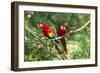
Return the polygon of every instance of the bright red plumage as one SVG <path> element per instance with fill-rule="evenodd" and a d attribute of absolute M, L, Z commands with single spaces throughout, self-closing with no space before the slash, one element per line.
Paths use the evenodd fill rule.
<path fill-rule="evenodd" d="M 41 29 L 44 35 L 44 36 L 48 37 L 48 34 L 52 32 L 52 31 L 47 24 L 43 23 L 45 22 L 41 22 L 40 21 L 39 26 Z"/>
<path fill-rule="evenodd" d="M 58 26 L 57 33 L 58 36 L 63 36 L 68 33 L 68 29 L 67 26 L 63 25 L 62 24 L 59 28 Z M 63 37 L 59 40 L 61 40 L 63 47 L 64 50 L 67 56 L 67 51 L 66 42 L 64 37 Z"/>
<path fill-rule="evenodd" d="M 62 26 L 58 27 L 57 32 L 58 37 L 59 36 L 63 36 L 64 34 L 68 32 L 68 30 L 67 26 L 63 25 L 60 25 Z"/>

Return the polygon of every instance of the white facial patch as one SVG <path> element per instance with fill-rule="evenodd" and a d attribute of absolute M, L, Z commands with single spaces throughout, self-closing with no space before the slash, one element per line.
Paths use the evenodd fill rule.
<path fill-rule="evenodd" d="M 43 24 L 38 25 L 41 27 L 43 27 Z"/>
<path fill-rule="evenodd" d="M 63 25 L 62 27 L 61 25 L 61 29 L 64 29 Z"/>

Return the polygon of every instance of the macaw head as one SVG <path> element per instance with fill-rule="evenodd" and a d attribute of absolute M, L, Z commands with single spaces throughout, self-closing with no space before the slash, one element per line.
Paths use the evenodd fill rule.
<path fill-rule="evenodd" d="M 65 25 L 61 25 L 59 28 L 58 26 L 57 33 L 58 36 L 63 36 L 64 34 L 68 32 L 68 27 Z"/>
<path fill-rule="evenodd" d="M 41 29 L 44 35 L 44 36 L 48 37 L 49 33 L 51 36 L 52 32 L 52 31 L 48 25 L 43 22 L 41 22 L 40 21 L 39 26 Z"/>

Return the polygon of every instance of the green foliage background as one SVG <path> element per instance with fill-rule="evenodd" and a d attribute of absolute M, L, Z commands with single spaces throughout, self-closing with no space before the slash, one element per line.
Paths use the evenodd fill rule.
<path fill-rule="evenodd" d="M 55 34 L 56 34 L 56 28 L 61 25 L 63 24 L 67 24 L 68 28 L 69 31 L 74 30 L 81 27 L 82 26 L 89 20 L 90 20 L 90 14 L 74 13 L 65 13 L 49 12 L 41 12 L 29 11 L 25 11 L 24 14 L 24 23 L 25 27 L 24 32 L 24 61 L 37 61 L 54 60 L 58 60 L 57 55 L 55 49 L 53 45 L 53 43 L 49 43 L 48 39 L 45 39 L 45 38 L 42 33 L 38 26 L 39 21 L 40 22 L 44 22 L 50 26 Z M 87 26 L 83 29 L 80 31 L 70 34 L 64 38 L 66 38 L 66 39 L 67 45 L 66 43 L 68 50 L 68 58 L 69 60 L 74 59 L 86 59 L 90 58 L 90 25 Z M 35 34 L 35 35 L 33 34 L 34 32 Z"/>

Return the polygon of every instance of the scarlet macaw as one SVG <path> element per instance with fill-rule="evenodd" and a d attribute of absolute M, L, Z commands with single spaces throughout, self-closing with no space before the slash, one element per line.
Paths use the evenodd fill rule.
<path fill-rule="evenodd" d="M 39 28 L 40 27 L 42 31 L 44 36 L 49 38 L 50 39 L 56 38 L 55 37 L 55 35 L 51 29 L 50 27 L 49 29 L 49 26 L 43 22 L 40 22 L 39 24 Z M 57 45 L 58 44 L 54 44 L 56 49 L 57 50 L 60 55 L 61 53 L 61 52 Z"/>
<path fill-rule="evenodd" d="M 63 36 L 68 33 L 68 29 L 67 26 L 63 25 L 61 25 L 61 26 L 57 28 L 57 33 L 58 37 L 63 37 L 61 38 L 60 39 L 62 43 L 65 54 L 67 55 L 67 50 L 65 38 Z"/>

